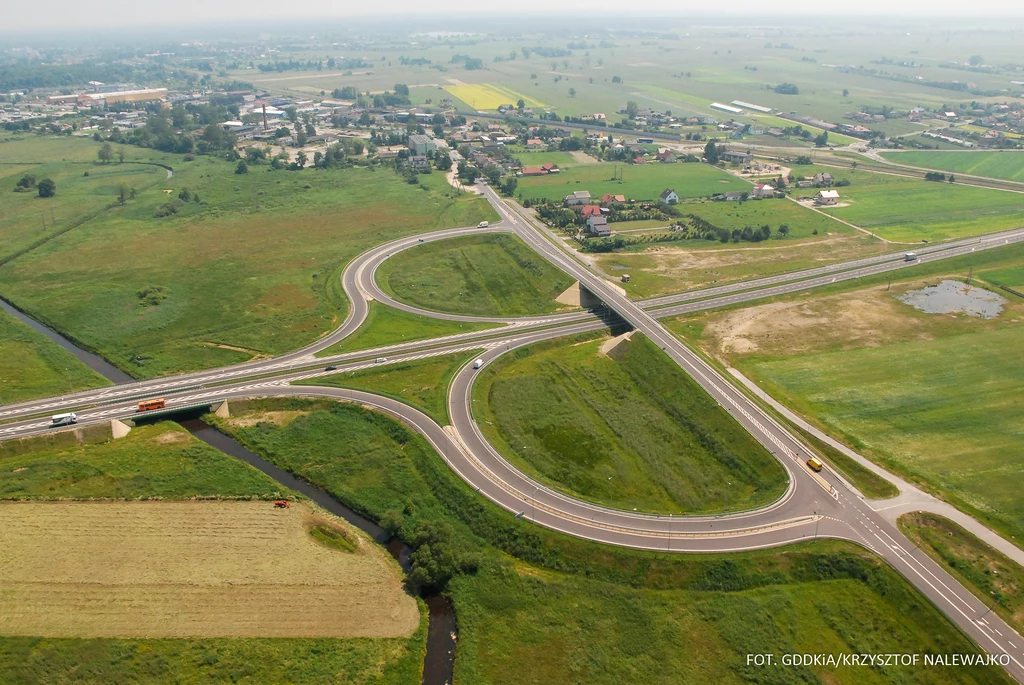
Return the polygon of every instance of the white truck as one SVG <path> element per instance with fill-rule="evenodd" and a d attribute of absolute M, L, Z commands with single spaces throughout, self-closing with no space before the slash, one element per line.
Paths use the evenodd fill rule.
<path fill-rule="evenodd" d="M 912 262 L 918 259 L 917 254 L 913 252 L 909 252 L 904 254 L 904 261 L 908 262 Z"/>
<path fill-rule="evenodd" d="M 478 224 L 478 228 L 484 228 L 489 227 L 489 222 L 487 221 L 482 221 Z"/>
<path fill-rule="evenodd" d="M 65 413 L 63 414 L 53 415 L 51 418 L 51 427 L 55 427 L 76 424 L 77 422 L 77 415 L 74 413 Z"/>
<path fill-rule="evenodd" d="M 478 358 L 474 361 L 473 366 L 474 369 L 480 369 L 483 365 L 483 360 Z"/>

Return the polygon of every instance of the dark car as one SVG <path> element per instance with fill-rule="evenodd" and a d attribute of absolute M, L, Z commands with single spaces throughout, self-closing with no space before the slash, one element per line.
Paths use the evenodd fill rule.
<path fill-rule="evenodd" d="M 332 371 L 337 370 L 337 367 L 333 365 L 325 367 L 325 371 Z"/>

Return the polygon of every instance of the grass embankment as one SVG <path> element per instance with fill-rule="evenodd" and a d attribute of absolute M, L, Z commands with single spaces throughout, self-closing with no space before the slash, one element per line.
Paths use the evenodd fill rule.
<path fill-rule="evenodd" d="M 753 307 L 704 314 L 668 323 L 674 330 L 740 370 L 782 403 L 887 469 L 939 495 L 1003 533 L 1024 540 L 1024 507 L 1018 495 L 1024 483 L 1024 461 L 1020 454 L 1024 413 L 1014 399 L 1024 393 L 1024 370 L 1018 350 L 1024 342 L 1024 301 L 1008 293 L 1004 313 L 990 320 L 962 315 L 924 314 L 896 300 L 897 295 L 972 269 L 979 274 L 1013 274 L 1024 258 L 1024 245 L 1008 247 L 914 267 L 914 276 L 886 285 L 884 276 L 826 288 L 813 296 L 798 294 Z"/>
<path fill-rule="evenodd" d="M 828 669 L 824 667 L 757 669 L 745 665 L 748 653 L 969 651 L 973 649 L 953 626 L 888 567 L 859 547 L 831 540 L 736 555 L 672 555 L 611 548 L 568 537 L 529 524 L 483 500 L 451 472 L 419 436 L 388 419 L 355 406 L 292 400 L 250 402 L 250 415 L 235 406 L 236 418 L 217 421 L 268 459 L 327 488 L 348 505 L 422 542 L 424 529 L 432 531 L 431 547 L 467 566 L 446 583 L 460 624 L 455 683 L 707 683 L 776 682 L 885 683 L 1010 683 L 999 669 Z M 280 410 L 311 411 L 283 425 L 243 425 L 249 418 Z"/>
<path fill-rule="evenodd" d="M 0 273 L 0 292 L 38 319 L 65 333 L 139 378 L 239 362 L 296 349 L 317 339 L 342 321 L 347 305 L 338 280 L 345 264 L 368 247 L 402 236 L 449 226 L 463 226 L 497 218 L 484 199 L 456 193 L 439 173 L 420 177 L 421 186 L 410 186 L 391 170 L 362 168 L 271 172 L 266 166 L 252 166 L 248 174 L 235 174 L 235 165 L 218 158 L 201 156 L 190 162 L 176 161 L 174 178 L 7 264 Z M 184 188 L 198 194 L 201 200 L 180 203 L 176 214 L 159 218 L 155 215 Z"/>
<path fill-rule="evenodd" d="M 926 512 L 913 512 L 901 516 L 897 522 L 901 530 L 911 540 L 946 569 L 1019 632 L 1024 632 L 1024 568 L 949 519 Z"/>
<path fill-rule="evenodd" d="M 0 404 L 11 403 L 109 385 L 109 381 L 80 362 L 69 352 L 0 309 Z"/>
<path fill-rule="evenodd" d="M 455 354 L 431 357 L 406 362 L 316 378 L 295 384 L 349 388 L 375 392 L 406 403 L 423 411 L 442 426 L 450 424 L 447 402 L 447 392 L 451 379 L 462 366 L 475 357 L 475 353 L 463 352 Z"/>
<path fill-rule="evenodd" d="M 840 203 L 847 206 L 822 207 L 823 211 L 876 233 L 885 239 L 907 242 L 934 241 L 972 236 L 1020 226 L 1024 221 L 1024 195 L 1015 193 L 954 183 L 934 182 L 858 169 L 842 169 L 810 167 L 798 167 L 798 173 L 809 175 L 817 171 L 828 171 L 837 179 L 849 179 L 851 186 L 837 188 L 840 194 Z"/>
<path fill-rule="evenodd" d="M 900 164 L 1013 181 L 1024 182 L 1024 155 L 1016 151 L 996 152 L 909 151 L 905 152 L 885 152 L 881 153 L 885 159 Z"/>
<path fill-rule="evenodd" d="M 468 315 L 509 317 L 551 313 L 567 307 L 558 304 L 554 299 L 575 282 L 573 278 L 551 265 L 515 236 L 504 234 L 486 234 L 432 242 L 400 252 L 383 263 L 376 272 L 377 281 L 384 290 L 400 301 L 430 310 Z"/>
<path fill-rule="evenodd" d="M 783 468 L 691 379 L 647 339 L 638 334 L 604 354 L 599 351 L 604 339 L 593 340 L 591 335 L 538 344 L 514 352 L 482 370 L 474 388 L 474 411 L 484 433 L 517 466 L 556 488 L 615 507 L 667 513 L 702 513 L 751 508 L 769 503 L 783 494 L 786 478 Z"/>
<path fill-rule="evenodd" d="M 273 499 L 282 496 L 282 487 L 255 469 L 199 441 L 174 422 L 162 422 L 157 424 L 135 428 L 124 439 L 98 443 L 78 442 L 73 432 L 61 432 L 45 437 L 0 442 L 0 499 L 120 499 L 155 498 L 183 500 L 197 497 L 250 498 Z"/>
<path fill-rule="evenodd" d="M 494 328 L 500 324 L 452 321 L 413 314 L 373 301 L 369 305 L 367 318 L 361 327 L 353 334 L 332 346 L 320 352 L 316 356 L 324 356 L 375 348 L 395 344 L 424 340 Z"/>
<path fill-rule="evenodd" d="M 645 200 L 656 200 L 666 188 L 673 188 L 681 198 L 703 197 L 734 190 L 749 191 L 751 184 L 708 164 L 695 163 L 656 164 L 627 166 L 603 163 L 571 167 L 560 174 L 521 178 L 518 185 L 517 196 L 531 200 L 546 199 L 559 202 L 564 196 L 578 190 L 588 190 L 593 198 L 599 199 L 605 194 L 624 194 L 628 199 Z M 610 180 L 615 170 L 621 171 L 623 179 Z"/>
<path fill-rule="evenodd" d="M 137 682 L 160 683 L 201 682 L 322 682 L 338 680 L 343 682 L 412 685 L 420 683 L 426 636 L 425 616 L 412 638 L 186 638 L 166 639 L 72 638 L 17 636 L 0 636 L 0 682 Z M 268 499 L 293 495 L 257 470 L 202 443 L 174 423 L 163 423 L 135 428 L 125 439 L 105 443 L 99 431 L 86 431 L 83 445 L 69 431 L 38 438 L 0 443 L 0 499 L 90 499 L 97 498 L 177 500 L 195 498 Z M 203 556 L 204 563 L 213 563 L 217 555 L 213 551 Z M 53 569 L 70 569 L 65 559 Z M 99 514 L 106 504 L 77 505 L 96 507 Z M 161 599 L 156 595 L 142 597 L 146 602 Z M 164 599 L 174 596 L 167 585 Z M 187 560 L 190 555 L 181 552 L 178 560 Z M 118 614 L 115 618 L 123 621 L 129 614 Z M 223 506 L 211 503 L 184 506 Z M 112 526 L 102 532 L 108 534 L 118 527 Z M 134 539 L 126 548 L 140 543 Z"/>

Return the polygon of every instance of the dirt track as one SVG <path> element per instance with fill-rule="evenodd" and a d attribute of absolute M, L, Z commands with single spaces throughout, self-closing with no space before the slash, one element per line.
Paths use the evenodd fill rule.
<path fill-rule="evenodd" d="M 384 551 L 351 533 L 349 537 L 362 543 L 357 553 L 345 553 L 319 544 L 306 532 L 310 523 L 328 521 L 351 532 L 345 523 L 302 504 L 278 510 L 269 502 L 37 502 L 0 504 L 0 634 L 61 637 L 408 637 L 418 628 L 420 617 L 415 600 L 402 591 L 400 573 Z"/>

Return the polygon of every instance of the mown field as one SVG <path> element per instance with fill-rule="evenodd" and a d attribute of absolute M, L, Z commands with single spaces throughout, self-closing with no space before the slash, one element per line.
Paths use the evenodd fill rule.
<path fill-rule="evenodd" d="M 665 555 L 604 547 L 537 528 L 482 500 L 443 464 L 420 437 L 381 416 L 354 406 L 295 400 L 256 401 L 222 425 L 268 459 L 319 484 L 352 507 L 399 529 L 402 535 L 422 539 L 424 530 L 433 530 L 432 547 L 442 538 L 446 557 L 473 561 L 472 571 L 458 572 L 446 583 L 460 624 L 454 683 L 697 683 L 789 682 L 868 683 L 1009 683 L 999 670 L 899 668 L 881 670 L 809 668 L 760 671 L 746 666 L 746 654 L 761 652 L 959 651 L 973 649 L 955 628 L 889 568 L 857 546 L 827 541 L 738 555 Z M 269 420 L 252 426 L 252 419 L 282 411 L 303 413 L 281 425 Z"/>
<path fill-rule="evenodd" d="M 268 171 L 266 166 L 254 166 L 248 174 L 234 174 L 234 164 L 211 157 L 198 157 L 192 162 L 177 162 L 169 196 L 157 189 L 142 193 L 138 199 L 86 223 L 0 269 L 0 293 L 42 321 L 71 336 L 136 377 L 145 377 L 231 363 L 292 350 L 315 340 L 341 322 L 347 306 L 337 280 L 345 264 L 363 249 L 407 234 L 495 218 L 484 199 L 455 195 L 440 173 L 420 177 L 424 187 L 410 186 L 389 170 Z M 185 187 L 197 193 L 202 201 L 184 203 L 175 215 L 157 218 L 158 209 Z"/>
<path fill-rule="evenodd" d="M 1024 182 L 1024 154 L 1013 151 L 998 152 L 980 151 L 961 152 L 945 151 L 908 151 L 904 152 L 881 152 L 883 157 L 895 163 L 980 176 Z"/>
<path fill-rule="evenodd" d="M 109 381 L 78 361 L 72 354 L 0 309 L 0 404 L 11 403 L 108 385 Z"/>
<path fill-rule="evenodd" d="M 160 423 L 136 428 L 124 439 L 108 443 L 100 431 L 87 430 L 81 443 L 71 431 L 0 444 L 0 499 L 21 501 L 4 503 L 3 548 L 12 563 L 4 565 L 3 591 L 6 620 L 0 633 L 0 682 L 322 682 L 333 678 L 355 683 L 419 683 L 426 629 L 413 600 L 400 589 L 399 571 L 386 553 L 333 517 L 301 503 L 286 511 L 273 508 L 270 499 L 295 496 L 255 469 L 198 441 L 176 424 Z M 340 530 L 359 551 L 345 552 L 325 546 L 310 535 L 316 524 Z M 351 604 L 365 589 L 399 609 L 386 615 L 366 615 L 366 606 Z M 313 634 L 369 635 L 398 628 L 402 637 L 315 638 Z M 319 582 L 310 585 L 307 573 L 316 566 Z M 324 600 L 339 608 L 337 612 L 321 612 Z M 48 544 L 40 544 L 39 530 L 45 530 Z"/>
<path fill-rule="evenodd" d="M 376 279 L 384 290 L 400 301 L 434 311 L 483 316 L 525 316 L 551 313 L 565 308 L 554 300 L 573 283 L 574 279 L 547 262 L 513 234 L 489 234 L 434 241 L 400 252 L 386 261 L 377 269 Z"/>
<path fill-rule="evenodd" d="M 838 179 L 850 179 L 851 186 L 839 188 L 841 202 L 849 205 L 823 208 L 828 213 L 874 232 L 886 239 L 906 242 L 935 241 L 982 234 L 1024 225 L 1024 195 L 1016 193 L 945 182 L 933 182 L 854 169 L 827 169 Z M 801 167 L 800 172 L 807 175 L 821 169 Z"/>
<path fill-rule="evenodd" d="M 520 178 L 516 196 L 527 199 L 559 201 L 572 192 L 579 190 L 587 190 L 598 200 L 606 193 L 626 195 L 627 199 L 646 200 L 657 200 L 663 190 L 673 188 L 681 198 L 703 197 L 735 190 L 749 190 L 751 186 L 748 182 L 726 173 L 710 165 L 695 163 L 632 165 L 601 163 L 571 167 L 557 175 Z M 613 175 L 621 172 L 622 180 L 611 180 Z"/>
<path fill-rule="evenodd" d="M 922 265 L 922 271 L 889 285 L 880 277 L 869 287 L 848 284 L 814 295 L 802 294 L 755 306 L 685 318 L 669 325 L 759 383 L 773 396 L 887 468 L 920 483 L 1008 535 L 1024 536 L 1024 509 L 1017 494 L 1024 483 L 1024 463 L 1019 452 L 1024 416 L 1015 400 L 1024 390 L 1024 370 L 1018 349 L 1024 340 L 1024 302 L 1009 294 L 1004 312 L 990 321 L 958 314 L 924 314 L 896 300 L 897 295 L 949 277 L 964 276 L 969 269 L 999 271 L 1021 263 L 1024 248 L 1012 246 L 959 259 Z"/>
<path fill-rule="evenodd" d="M 621 508 L 664 513 L 702 513 L 744 509 L 766 504 L 781 496 L 787 479 L 781 465 L 651 342 L 638 335 L 605 353 L 600 348 L 605 339 L 572 338 L 523 348 L 482 370 L 474 388 L 475 414 L 482 431 L 513 463 L 550 485 L 594 501 Z"/>
<path fill-rule="evenodd" d="M 539 101 L 505 86 L 491 83 L 482 83 L 467 85 L 444 85 L 444 90 L 476 110 L 496 110 L 501 104 L 509 104 L 516 105 L 521 98 L 527 107 L 545 108 L 545 104 Z"/>

